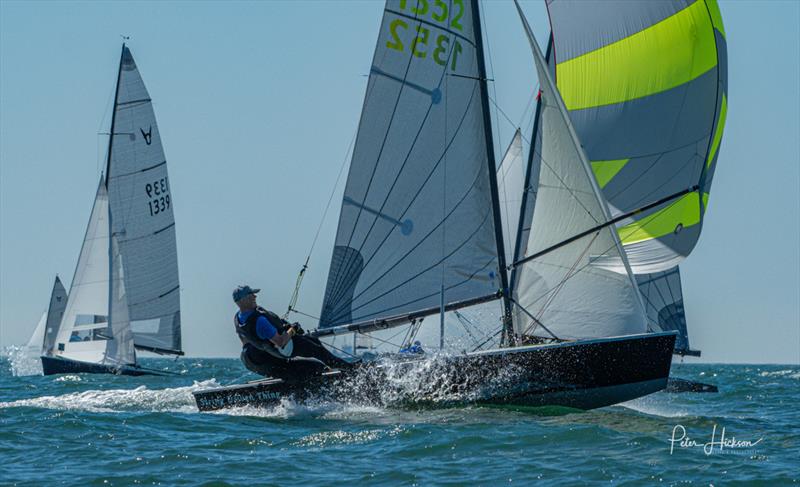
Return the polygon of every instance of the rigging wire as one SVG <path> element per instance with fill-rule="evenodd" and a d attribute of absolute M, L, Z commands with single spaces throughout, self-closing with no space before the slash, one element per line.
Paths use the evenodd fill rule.
<path fill-rule="evenodd" d="M 337 189 L 345 166 L 350 156 L 357 134 L 357 129 L 353 135 L 347 149 L 328 200 L 305 261 L 297 277 L 295 287 L 290 298 L 287 310 L 282 317 L 286 320 L 291 312 L 295 312 L 302 315 L 314 318 L 310 315 L 297 311 L 295 308 L 299 295 L 300 288 L 312 254 L 331 205 L 332 201 Z"/>
<path fill-rule="evenodd" d="M 483 34 L 485 38 L 484 46 L 489 58 L 489 68 L 491 72 L 491 79 L 494 79 L 494 74 L 493 60 L 490 42 L 490 36 L 488 32 L 487 21 L 487 11 L 485 7 L 485 2 L 481 0 L 480 4 L 481 10 L 483 13 L 480 18 L 482 25 Z M 502 139 L 501 135 L 500 124 L 496 122 L 495 126 L 496 138 L 495 140 L 498 145 Z M 496 87 L 493 82 L 491 86 L 495 100 L 497 97 Z M 495 109 L 495 120 L 498 119 L 497 111 L 499 107 L 497 103 L 494 103 Z M 494 153 L 498 152 L 493 146 L 491 149 Z"/>

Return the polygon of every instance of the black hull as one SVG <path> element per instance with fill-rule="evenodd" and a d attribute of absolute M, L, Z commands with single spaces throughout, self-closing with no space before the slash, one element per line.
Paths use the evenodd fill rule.
<path fill-rule="evenodd" d="M 56 357 L 41 356 L 44 375 L 75 373 L 109 374 L 120 375 L 139 376 L 146 375 L 163 375 L 156 371 L 153 371 L 135 366 L 115 366 L 85 362 Z"/>
<path fill-rule="evenodd" d="M 411 360 L 402 363 L 366 365 L 354 371 L 337 371 L 314 377 L 301 383 L 273 379 L 195 392 L 198 410 L 205 411 L 244 406 L 271 407 L 286 399 L 364 400 L 371 403 L 416 407 L 473 404 L 527 406 L 560 406 L 587 410 L 619 403 L 665 389 L 670 369 L 675 333 L 663 333 L 523 347 L 483 352 L 453 357 Z"/>

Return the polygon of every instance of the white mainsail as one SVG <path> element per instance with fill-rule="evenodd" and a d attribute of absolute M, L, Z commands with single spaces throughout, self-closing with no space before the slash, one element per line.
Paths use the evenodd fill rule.
<path fill-rule="evenodd" d="M 580 339 L 627 335 L 646 331 L 646 318 L 638 291 L 629 269 L 624 275 L 597 267 L 593 262 L 600 257 L 615 257 L 625 262 L 625 255 L 612 224 L 525 263 L 518 271 L 519 277 L 513 297 L 527 313 L 515 307 L 515 332 L 519 334 L 547 336 L 539 322 L 561 339 Z M 541 109 L 539 122 L 542 132 L 541 146 L 535 148 L 541 156 L 537 194 L 526 251 L 528 257 L 610 221 L 609 211 L 598 187 L 537 43 L 518 5 L 518 10 L 530 42 L 541 87 Z"/>

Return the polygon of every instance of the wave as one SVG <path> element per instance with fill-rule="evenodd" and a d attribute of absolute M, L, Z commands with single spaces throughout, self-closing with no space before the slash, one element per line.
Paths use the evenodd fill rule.
<path fill-rule="evenodd" d="M 202 389 L 219 386 L 215 379 L 198 382 L 196 381 L 190 386 L 162 389 L 150 389 L 145 386 L 140 386 L 134 389 L 91 390 L 54 396 L 44 396 L 7 402 L 0 402 L 0 408 L 30 407 L 63 410 L 74 410 L 109 413 L 135 411 L 154 412 L 182 412 L 186 413 L 197 412 L 196 406 L 192 392 Z M 63 376 L 56 380 L 81 380 L 76 376 Z"/>
<path fill-rule="evenodd" d="M 794 379 L 800 379 L 800 371 L 791 369 L 784 369 L 786 370 L 772 371 L 764 371 L 759 374 L 762 377 L 786 377 Z"/>

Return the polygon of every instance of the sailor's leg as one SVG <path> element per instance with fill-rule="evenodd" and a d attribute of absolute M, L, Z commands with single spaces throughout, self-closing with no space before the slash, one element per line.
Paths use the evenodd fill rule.
<path fill-rule="evenodd" d="M 243 349 L 240 358 L 243 363 L 248 370 L 262 376 L 282 378 L 286 375 L 286 366 L 282 364 L 276 364 L 272 357 L 248 344 Z"/>
<path fill-rule="evenodd" d="M 322 343 L 317 338 L 304 335 L 297 335 L 293 337 L 293 357 L 312 357 L 320 360 L 330 367 L 342 369 L 351 368 L 352 364 L 336 356 L 326 349 Z"/>

